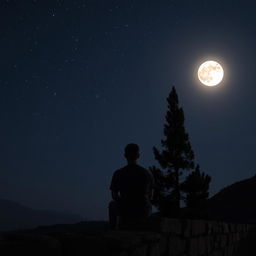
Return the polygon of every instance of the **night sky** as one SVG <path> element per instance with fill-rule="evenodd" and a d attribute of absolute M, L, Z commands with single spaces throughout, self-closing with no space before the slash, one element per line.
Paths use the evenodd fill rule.
<path fill-rule="evenodd" d="M 140 165 L 148 167 L 155 163 L 152 147 L 159 147 L 163 134 L 164 117 L 167 109 L 166 98 L 174 85 L 185 113 L 185 124 L 196 158 L 202 170 L 212 176 L 211 195 L 233 182 L 255 175 L 256 117 L 256 79 L 255 75 L 256 39 L 256 21 L 254 1 L 154 0 L 58 0 L 0 0 L 0 152 L 0 198 L 13 200 L 37 209 L 50 209 L 77 213 L 88 219 L 107 219 L 107 204 L 111 200 L 109 186 L 113 172 L 126 164 L 123 154 L 123 147 L 130 142 L 139 143 L 141 150 Z M 224 81 L 216 87 L 205 87 L 197 80 L 197 70 L 202 61 L 212 58 L 222 64 L 225 74 Z"/>

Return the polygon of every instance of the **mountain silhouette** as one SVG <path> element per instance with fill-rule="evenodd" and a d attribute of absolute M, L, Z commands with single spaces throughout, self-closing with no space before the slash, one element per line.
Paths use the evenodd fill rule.
<path fill-rule="evenodd" d="M 0 199 L 0 231 L 4 231 L 18 229 L 23 229 L 34 228 L 38 226 L 45 225 L 49 225 L 67 223 L 74 223 L 82 220 L 82 217 L 78 215 L 59 212 L 55 211 L 47 210 L 38 210 L 32 209 L 23 205 L 10 200 Z"/>
<path fill-rule="evenodd" d="M 226 187 L 209 199 L 208 202 L 209 217 L 211 218 L 223 220 L 237 221 L 256 222 L 256 176 L 240 181 Z"/>

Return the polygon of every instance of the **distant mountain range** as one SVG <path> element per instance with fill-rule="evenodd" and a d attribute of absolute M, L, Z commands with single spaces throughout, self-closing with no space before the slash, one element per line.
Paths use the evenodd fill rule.
<path fill-rule="evenodd" d="M 74 223 L 82 221 L 82 217 L 78 215 L 71 214 L 54 211 L 46 210 L 35 210 L 15 202 L 8 200 L 0 199 L 0 231 L 4 231 L 18 229 L 23 229 L 34 228 L 38 226 L 45 225 L 61 224 Z"/>
<path fill-rule="evenodd" d="M 224 188 L 218 193 L 208 200 L 208 205 L 210 219 L 211 218 L 223 220 L 237 221 L 256 222 L 256 175 L 254 177 L 237 182 L 231 185 Z"/>
<path fill-rule="evenodd" d="M 256 222 L 256 175 L 254 177 L 237 182 L 224 188 L 208 200 L 209 217 L 212 219 L 233 221 L 250 222 Z M 0 199 L 0 231 L 5 231 L 21 229 L 32 229 L 41 226 L 60 224 L 65 224 L 65 225 L 58 225 L 54 227 L 57 230 L 69 227 L 69 229 L 77 226 L 66 226 L 66 225 L 80 222 L 84 219 L 79 215 L 71 214 L 48 210 L 36 210 L 25 206 L 16 202 L 8 200 Z M 104 226 L 108 225 L 104 222 L 99 224 L 92 224 L 95 229 L 94 225 Z M 83 224 L 87 229 L 89 224 L 87 222 Z"/>

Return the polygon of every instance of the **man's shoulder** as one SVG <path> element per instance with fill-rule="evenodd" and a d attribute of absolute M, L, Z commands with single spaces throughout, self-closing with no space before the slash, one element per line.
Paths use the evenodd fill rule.
<path fill-rule="evenodd" d="M 113 172 L 113 177 L 117 177 L 120 173 L 120 169 L 118 169 Z"/>
<path fill-rule="evenodd" d="M 122 178 L 121 179 L 122 169 L 124 168 L 119 168 L 121 169 L 116 169 L 118 170 L 114 171 L 112 178 L 111 185 L 110 184 L 110 189 L 114 191 L 118 191 L 120 188 L 120 181 Z"/>
<path fill-rule="evenodd" d="M 151 178 L 153 178 L 153 176 L 150 170 L 147 169 L 139 165 L 137 165 L 139 170 L 143 173 Z"/>
<path fill-rule="evenodd" d="M 119 175 L 125 174 L 127 170 L 129 173 L 129 171 L 133 170 L 137 172 L 138 172 L 138 171 L 147 175 L 151 176 L 151 172 L 147 169 L 137 164 L 135 165 L 127 165 L 122 167 L 118 169 L 114 172 L 114 175 L 118 176 Z"/>
<path fill-rule="evenodd" d="M 145 168 L 139 165 L 136 165 L 137 168 L 144 172 L 148 173 L 149 171 Z"/>
<path fill-rule="evenodd" d="M 137 164 L 136 167 L 137 168 L 145 172 L 149 172 L 149 170 L 142 166 Z"/>
<path fill-rule="evenodd" d="M 151 179 L 153 180 L 154 179 L 153 176 L 152 172 L 149 170 L 141 166 L 138 167 L 142 170 L 141 171 L 145 173 L 145 175 L 146 175 Z"/>
<path fill-rule="evenodd" d="M 122 171 L 124 171 L 126 166 L 122 167 L 114 171 L 114 175 L 118 175 L 122 173 L 124 172 Z"/>

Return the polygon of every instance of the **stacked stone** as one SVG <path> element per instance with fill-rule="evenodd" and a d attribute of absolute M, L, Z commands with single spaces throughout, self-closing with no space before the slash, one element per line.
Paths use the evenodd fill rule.
<path fill-rule="evenodd" d="M 120 254 L 116 255 L 129 256 L 209 256 L 232 256 L 236 251 L 241 241 L 245 239 L 251 232 L 255 231 L 254 226 L 245 224 L 237 224 L 214 221 L 175 219 L 151 217 L 145 222 L 137 225 L 137 229 L 145 231 L 140 233 L 133 231 L 114 231 L 112 235 L 125 238 L 121 241 L 137 241 L 136 246 L 129 246 L 126 249 L 124 247 L 120 248 Z M 116 244 L 113 248 L 118 247 Z M 129 247 L 130 250 L 126 250 Z M 147 237 L 147 239 L 142 239 Z"/>
<path fill-rule="evenodd" d="M 255 232 L 255 227 L 247 224 L 237 224 L 215 221 L 193 220 L 180 219 L 156 218 L 155 220 L 151 219 L 151 226 L 155 232 L 158 232 L 161 236 L 161 240 L 165 242 L 166 246 L 162 247 L 159 256 L 165 255 L 172 256 L 230 256 L 234 254 L 239 245 L 240 241 L 244 240 L 250 233 Z"/>
<path fill-rule="evenodd" d="M 0 255 L 32 255 L 77 256 L 161 256 L 234 256 L 242 241 L 247 241 L 252 236 L 255 241 L 256 233 L 255 225 L 241 224 L 235 224 L 216 221 L 192 220 L 151 217 L 143 222 L 137 223 L 132 230 L 124 230 L 97 232 L 88 232 L 80 230 L 79 232 L 57 232 L 40 235 L 11 234 L 0 237 Z M 248 247 L 245 243 L 243 247 Z M 244 248 L 240 251 L 244 252 Z"/>

